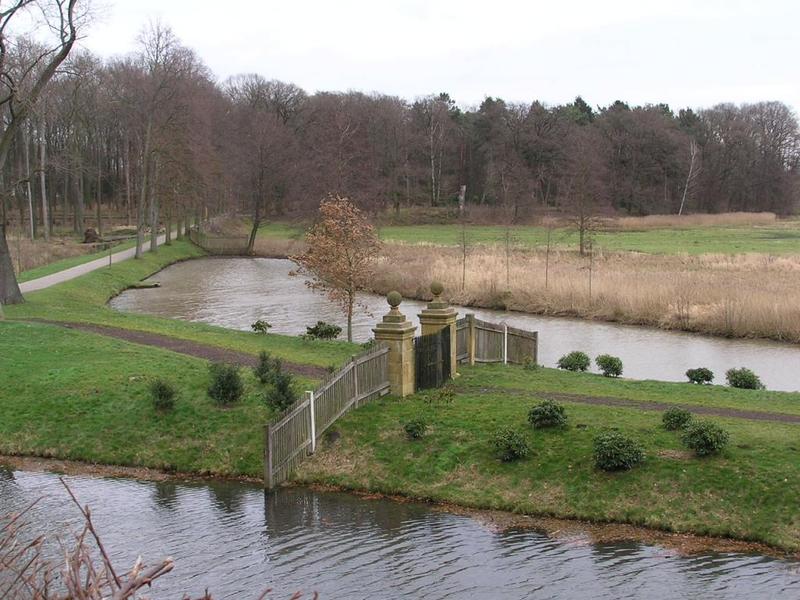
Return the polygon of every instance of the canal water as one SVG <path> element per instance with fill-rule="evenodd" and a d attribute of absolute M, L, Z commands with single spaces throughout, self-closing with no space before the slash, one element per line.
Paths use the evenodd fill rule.
<path fill-rule="evenodd" d="M 180 598 L 185 592 L 198 597 L 207 587 L 216 599 L 254 599 L 267 588 L 275 590 L 267 598 L 286 599 L 296 591 L 320 593 L 322 599 L 467 598 L 472 600 L 532 598 L 587 599 L 707 599 L 800 598 L 800 562 L 757 555 L 718 553 L 682 556 L 671 550 L 635 542 L 594 544 L 580 534 L 561 541 L 529 530 L 492 531 L 473 518 L 438 511 L 421 504 L 362 499 L 345 494 L 289 489 L 268 494 L 258 487 L 229 482 L 181 483 L 69 476 L 65 478 L 81 503 L 90 505 L 95 524 L 116 566 L 128 568 L 139 555 L 150 562 L 170 555 L 175 561 L 175 570 L 155 583 L 152 598 Z M 80 526 L 80 516 L 54 474 L 18 471 L 0 466 L 0 514 L 20 509 L 36 498 L 44 498 L 29 517 L 38 531 L 50 535 L 49 553 L 60 558 L 55 535 L 69 542 L 68 534 Z"/>
<path fill-rule="evenodd" d="M 161 288 L 128 290 L 110 302 L 115 309 L 208 323 L 246 331 L 259 318 L 272 324 L 271 332 L 292 335 L 304 333 L 306 327 L 321 319 L 345 327 L 345 319 L 339 308 L 324 295 L 310 290 L 302 277 L 289 275 L 295 267 L 291 261 L 278 259 L 210 258 L 183 262 L 170 266 L 149 279 L 160 282 Z M 617 355 L 624 361 L 624 377 L 670 381 L 685 381 L 685 371 L 690 368 L 708 367 L 716 374 L 716 383 L 724 383 L 724 373 L 728 368 L 745 366 L 755 371 L 770 390 L 800 391 L 800 346 L 760 340 L 725 339 L 686 333 L 576 319 L 537 316 L 528 314 L 467 308 L 460 310 L 461 315 L 469 311 L 482 319 L 540 332 L 540 363 L 553 367 L 560 356 L 573 350 L 581 350 L 593 357 L 602 353 Z M 388 308 L 384 298 L 362 293 L 354 324 L 354 336 L 357 341 L 366 341 L 372 336 L 371 329 Z M 417 315 L 424 306 L 422 302 L 407 300 L 400 306 L 405 315 L 418 324 Z"/>

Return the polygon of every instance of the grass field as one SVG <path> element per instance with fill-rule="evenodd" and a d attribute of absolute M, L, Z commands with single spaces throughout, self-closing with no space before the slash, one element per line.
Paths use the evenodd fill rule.
<path fill-rule="evenodd" d="M 669 228 L 638 230 L 598 231 L 594 237 L 594 249 L 604 251 L 626 251 L 656 254 L 736 254 L 741 253 L 800 254 L 800 229 L 791 224 L 776 224 L 765 226 Z M 385 241 L 412 244 L 432 244 L 456 246 L 461 244 L 462 229 L 458 224 L 446 225 L 418 225 L 388 226 L 379 228 L 379 236 Z M 537 248 L 547 246 L 547 229 L 543 227 L 527 226 L 514 226 L 509 229 L 510 237 L 513 244 L 529 248 Z M 507 231 L 503 226 L 468 225 L 465 229 L 469 245 L 484 244 L 505 244 Z M 279 239 L 301 239 L 302 228 L 280 223 L 272 223 L 261 227 L 261 236 Z M 578 239 L 577 232 L 564 228 L 550 231 L 552 246 L 561 249 L 577 249 Z"/>
<path fill-rule="evenodd" d="M 725 418 L 713 418 L 731 432 L 732 444 L 719 456 L 702 459 L 690 455 L 680 443 L 679 435 L 661 428 L 661 413 L 635 409 L 565 403 L 570 424 L 565 431 L 533 431 L 525 419 L 540 390 L 594 390 L 621 385 L 620 393 L 686 402 L 734 403 L 743 408 L 784 407 L 783 400 L 797 402 L 797 395 L 773 394 L 731 397 L 722 388 L 703 388 L 701 393 L 686 385 L 602 381 L 600 376 L 567 374 L 541 370 L 531 373 L 515 367 L 466 367 L 453 404 L 426 402 L 424 393 L 403 400 L 389 399 L 375 402 L 348 415 L 336 426 L 342 437 L 328 444 L 300 468 L 297 481 L 343 487 L 523 513 L 636 524 L 665 530 L 731 537 L 770 544 L 789 550 L 800 550 L 800 518 L 795 507 L 800 488 L 800 426 Z M 648 454 L 645 464 L 629 472 L 610 474 L 595 470 L 592 459 L 592 440 L 600 431 L 615 429 L 641 440 Z M 489 440 L 499 426 L 511 426 L 523 432 L 533 451 L 530 457 L 514 463 L 501 463 L 494 453 Z M 419 416 L 429 424 L 429 432 L 419 441 L 406 440 L 402 424 Z M 497 390 L 497 386 L 513 385 L 525 387 L 521 380 L 528 379 L 529 394 L 520 396 Z"/>

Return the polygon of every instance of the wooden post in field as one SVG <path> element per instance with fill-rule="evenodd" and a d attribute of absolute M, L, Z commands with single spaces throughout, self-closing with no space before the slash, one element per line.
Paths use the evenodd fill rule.
<path fill-rule="evenodd" d="M 309 404 L 310 424 L 310 435 L 311 449 L 310 453 L 314 455 L 316 448 L 316 434 L 315 411 L 315 397 L 313 391 L 305 391 L 305 397 Z"/>
<path fill-rule="evenodd" d="M 267 424 L 265 428 L 265 476 L 264 478 L 267 489 L 272 490 L 274 487 L 273 460 L 272 439 L 272 425 Z"/>
<path fill-rule="evenodd" d="M 476 319 L 474 314 L 471 313 L 466 315 L 468 326 L 468 336 L 467 340 L 468 360 L 469 365 L 473 366 L 475 365 L 476 349 Z"/>
<path fill-rule="evenodd" d="M 352 364 L 352 368 L 354 387 L 354 395 L 355 401 L 354 406 L 357 408 L 359 405 L 359 398 L 360 394 L 358 378 L 358 369 L 357 356 L 353 354 L 351 358 Z"/>
<path fill-rule="evenodd" d="M 503 364 L 506 365 L 508 364 L 508 327 L 505 322 L 503 325 Z"/>

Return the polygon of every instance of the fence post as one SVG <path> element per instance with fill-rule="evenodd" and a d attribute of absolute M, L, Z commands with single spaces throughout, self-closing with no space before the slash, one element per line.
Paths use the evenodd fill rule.
<path fill-rule="evenodd" d="M 469 365 L 473 366 L 475 365 L 476 351 L 476 319 L 474 314 L 471 313 L 466 315 L 468 323 L 468 337 L 467 341 L 468 355 L 468 361 Z"/>
<path fill-rule="evenodd" d="M 272 427 L 269 423 L 265 429 L 265 433 L 266 437 L 265 444 L 266 457 L 265 464 L 265 482 L 269 490 L 274 489 L 273 459 L 272 438 Z"/>
<path fill-rule="evenodd" d="M 508 326 L 504 322 L 503 327 L 503 363 L 504 365 L 508 363 Z"/>
<path fill-rule="evenodd" d="M 311 450 L 311 454 L 315 454 L 316 444 L 316 436 L 315 413 L 315 397 L 313 391 L 305 391 L 306 400 L 309 402 L 310 424 Z"/>
<path fill-rule="evenodd" d="M 538 331 L 536 331 L 532 333 L 534 333 L 533 342 L 533 360 L 535 364 L 538 364 Z"/>
<path fill-rule="evenodd" d="M 354 395 L 355 401 L 354 405 L 357 409 L 359 405 L 359 396 L 360 394 L 358 380 L 358 371 L 357 356 L 352 354 L 352 366 L 354 386 Z"/>

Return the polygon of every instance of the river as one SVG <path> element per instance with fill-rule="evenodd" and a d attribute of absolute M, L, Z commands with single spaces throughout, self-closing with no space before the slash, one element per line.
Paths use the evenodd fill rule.
<path fill-rule="evenodd" d="M 162 284 L 160 288 L 127 290 L 110 303 L 115 309 L 208 323 L 246 331 L 257 319 L 264 319 L 273 325 L 271 332 L 292 335 L 304 333 L 305 327 L 321 320 L 344 326 L 345 320 L 339 308 L 324 295 L 310 290 L 302 277 L 289 276 L 294 267 L 291 261 L 279 259 L 209 258 L 176 263 L 150 278 Z M 602 352 L 618 356 L 624 361 L 624 377 L 670 381 L 685 381 L 685 371 L 690 368 L 708 367 L 716 374 L 716 383 L 724 383 L 724 373 L 728 368 L 745 366 L 755 371 L 770 390 L 800 391 L 800 379 L 797 368 L 800 363 L 800 346 L 761 340 L 729 339 L 577 319 L 561 318 L 469 308 L 459 310 L 476 314 L 479 318 L 540 332 L 539 361 L 546 366 L 554 366 L 560 356 L 573 350 L 581 350 L 593 357 Z M 354 318 L 354 338 L 364 342 L 372 336 L 371 329 L 388 308 L 383 297 L 362 293 L 359 297 L 360 305 Z M 400 309 L 415 323 L 424 303 L 405 299 Z"/>
<path fill-rule="evenodd" d="M 180 598 L 186 592 L 198 597 L 207 587 L 216 598 L 255 599 L 266 587 L 275 590 L 268 598 L 286 599 L 294 592 L 320 592 L 322 599 L 467 598 L 653 599 L 800 598 L 800 562 L 758 555 L 716 553 L 682 556 L 672 550 L 635 542 L 594 544 L 581 534 L 557 540 L 527 529 L 493 531 L 474 519 L 437 510 L 423 504 L 361 499 L 348 494 L 319 492 L 298 488 L 266 493 L 258 487 L 232 482 L 146 482 L 129 479 L 70 476 L 65 479 L 82 504 L 91 506 L 94 522 L 116 566 L 128 568 L 139 554 L 151 562 L 172 555 L 176 569 L 156 582 L 153 598 Z M 44 498 L 29 517 L 38 531 L 63 537 L 80 525 L 80 517 L 54 474 L 20 471 L 0 466 L 0 506 L 3 512 L 20 509 L 36 498 Z M 59 557 L 55 542 L 49 551 Z"/>

